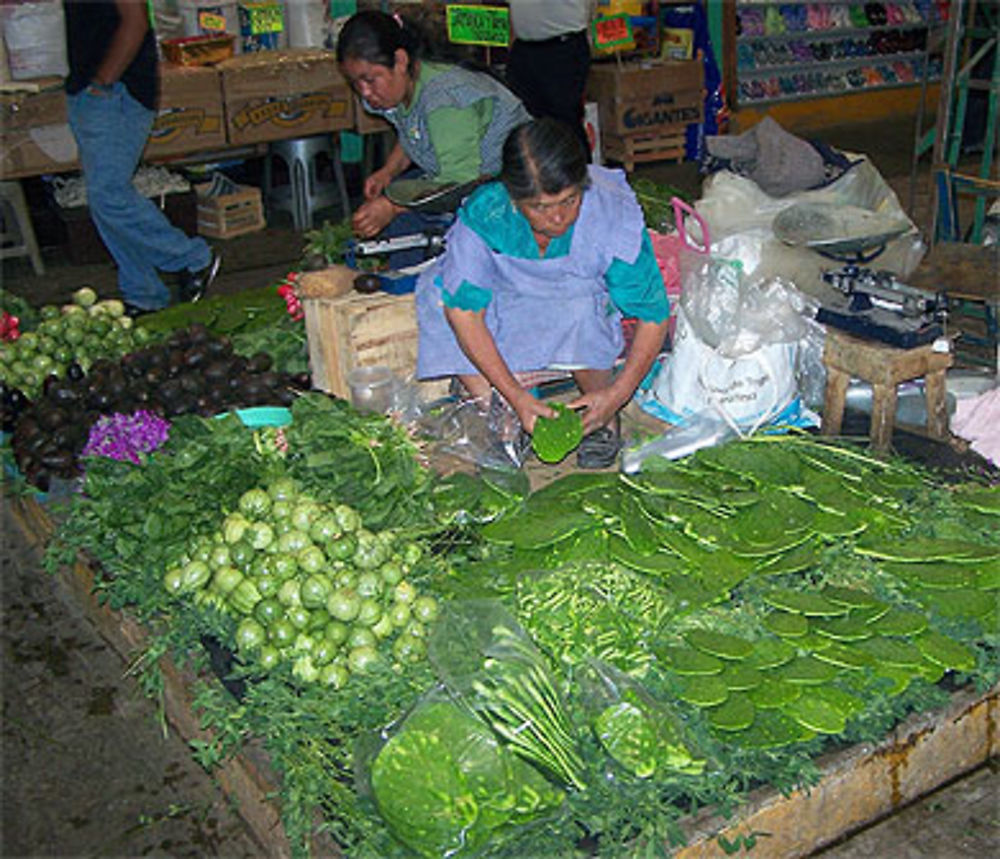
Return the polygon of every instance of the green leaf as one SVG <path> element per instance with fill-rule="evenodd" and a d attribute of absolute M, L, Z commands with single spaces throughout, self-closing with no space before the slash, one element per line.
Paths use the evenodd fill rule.
<path fill-rule="evenodd" d="M 548 418 L 541 416 L 536 419 L 532 437 L 532 446 L 541 461 L 548 463 L 557 463 L 580 444 L 583 436 L 583 423 L 579 414 L 562 403 L 556 403 L 552 407 L 557 414 L 555 418 Z"/>

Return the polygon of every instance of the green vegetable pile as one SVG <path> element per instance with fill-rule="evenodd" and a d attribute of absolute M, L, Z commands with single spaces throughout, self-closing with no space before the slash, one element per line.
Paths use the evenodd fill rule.
<path fill-rule="evenodd" d="M 41 393 L 43 383 L 50 374 L 63 379 L 70 365 L 76 363 L 86 372 L 97 359 L 116 359 L 151 341 L 151 335 L 125 316 L 122 302 L 115 300 L 98 301 L 92 289 L 84 288 L 74 293 L 74 302 L 63 306 L 47 305 L 38 310 L 39 321 L 34 330 L 26 331 L 16 340 L 0 344 L 0 379 L 5 387 L 19 389 L 31 400 Z"/>
<path fill-rule="evenodd" d="M 421 596 L 405 577 L 421 559 L 422 549 L 416 542 L 399 543 L 392 532 L 373 533 L 364 528 L 360 517 L 350 506 L 324 504 L 299 490 L 294 480 L 282 476 L 265 488 L 248 489 L 214 534 L 198 539 L 164 576 L 164 586 L 171 595 L 188 596 L 235 616 L 238 622 L 234 638 L 236 650 L 245 663 L 267 673 L 283 662 L 291 663 L 293 676 L 304 682 L 316 682 L 339 690 L 353 673 L 365 673 L 380 659 L 380 651 L 390 645 L 397 662 L 419 660 L 425 652 L 426 625 L 435 619 L 438 605 L 431 597 Z"/>
<path fill-rule="evenodd" d="M 246 684 L 238 700 L 214 682 L 197 697 L 210 739 L 194 744 L 199 760 L 211 766 L 259 736 L 280 776 L 283 823 L 299 854 L 306 852 L 320 824 L 349 855 L 569 855 L 585 849 L 603 856 L 661 854 L 680 839 L 679 819 L 704 806 L 730 811 L 759 783 L 789 790 L 816 779 L 815 756 L 842 744 L 877 740 L 907 712 L 938 706 L 948 697 L 939 682 L 986 685 L 997 680 L 1000 488 L 968 484 L 949 487 L 918 466 L 803 436 L 763 437 L 724 445 L 642 474 L 574 473 L 530 494 L 512 478 L 433 477 L 421 464 L 421 447 L 401 426 L 322 396 L 305 395 L 292 404 L 293 423 L 282 432 L 287 451 L 235 421 L 178 417 L 168 442 L 142 465 L 94 459 L 50 555 L 53 564 L 84 548 L 103 565 L 100 591 L 115 607 L 130 606 L 154 631 L 142 681 L 155 692 L 157 656 L 169 651 L 179 662 L 198 654 L 205 635 L 225 643 L 236 655 L 231 676 Z M 410 638 L 404 653 L 384 645 Z"/>
<path fill-rule="evenodd" d="M 675 227 L 672 200 L 675 196 L 684 200 L 686 195 L 680 192 L 676 187 L 644 177 L 630 176 L 629 182 L 642 208 L 647 228 L 660 232 L 667 232 Z"/>
<path fill-rule="evenodd" d="M 396 838 L 422 856 L 437 857 L 481 850 L 502 829 L 520 826 L 559 806 L 564 794 L 546 781 L 536 770 L 516 758 L 475 715 L 450 700 L 432 700 L 418 706 L 376 756 L 370 779 L 379 811 Z"/>

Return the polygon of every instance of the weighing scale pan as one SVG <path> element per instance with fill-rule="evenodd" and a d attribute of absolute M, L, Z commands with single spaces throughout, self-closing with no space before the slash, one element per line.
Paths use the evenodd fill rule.
<path fill-rule="evenodd" d="M 773 233 L 786 244 L 807 247 L 834 258 L 846 258 L 850 261 L 869 261 L 880 254 L 887 242 L 907 232 L 912 227 L 907 220 L 854 206 L 829 203 L 798 203 L 780 212 L 773 221 Z"/>
<path fill-rule="evenodd" d="M 430 214 L 437 214 L 455 211 L 468 193 L 479 184 L 479 180 L 467 183 L 443 182 L 430 179 L 401 179 L 393 182 L 386 188 L 385 195 L 394 204 Z"/>

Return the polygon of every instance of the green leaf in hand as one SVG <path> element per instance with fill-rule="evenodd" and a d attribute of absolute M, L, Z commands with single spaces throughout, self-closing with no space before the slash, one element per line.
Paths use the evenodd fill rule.
<path fill-rule="evenodd" d="M 537 417 L 532 438 L 532 446 L 540 460 L 547 463 L 557 463 L 580 444 L 583 436 L 583 425 L 579 414 L 560 403 L 551 406 L 557 414 L 555 418 Z"/>

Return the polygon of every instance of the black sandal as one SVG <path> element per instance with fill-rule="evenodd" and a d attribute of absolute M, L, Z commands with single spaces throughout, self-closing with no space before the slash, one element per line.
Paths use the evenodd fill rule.
<path fill-rule="evenodd" d="M 582 469 L 603 469 L 614 465 L 622 446 L 618 421 L 616 417 L 615 430 L 608 427 L 602 427 L 584 436 L 577 450 L 577 466 Z"/>

